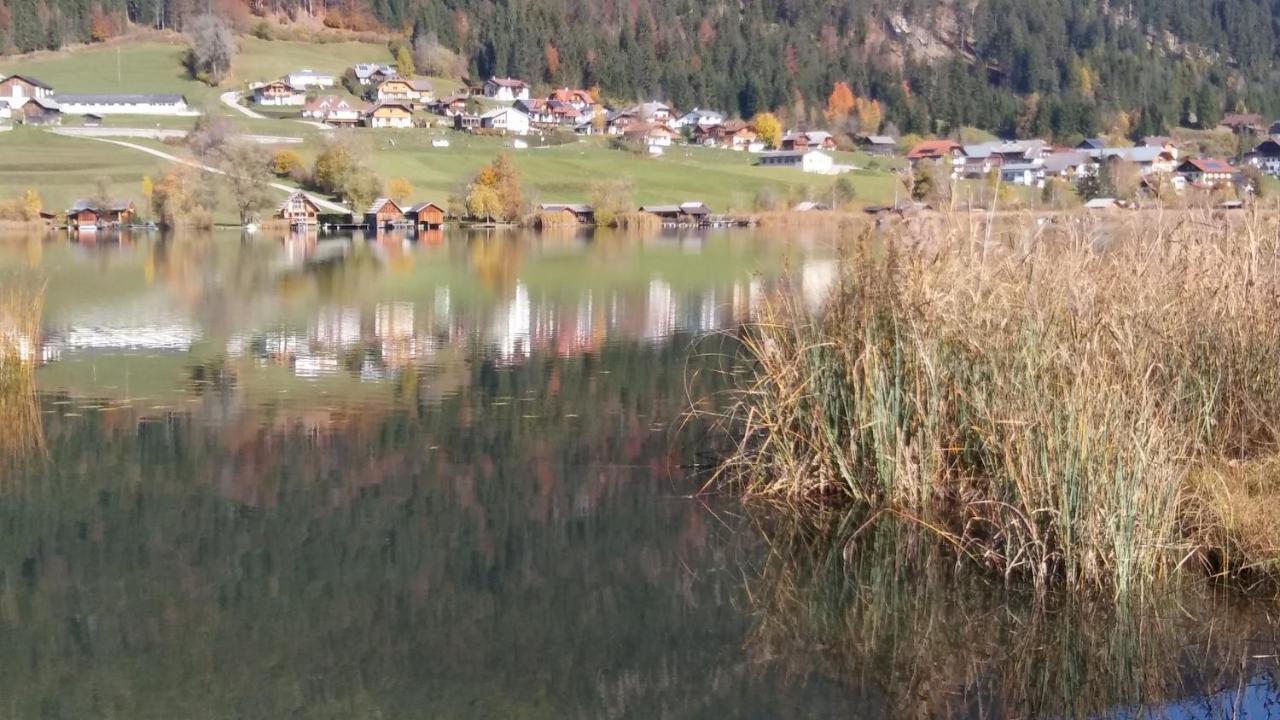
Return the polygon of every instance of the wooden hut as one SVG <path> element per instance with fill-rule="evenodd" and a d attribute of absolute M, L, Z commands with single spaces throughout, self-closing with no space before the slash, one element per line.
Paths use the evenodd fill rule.
<path fill-rule="evenodd" d="M 382 228 L 406 223 L 406 217 L 402 208 L 392 200 L 388 198 L 377 198 L 365 212 L 365 225 L 371 228 Z"/>
<path fill-rule="evenodd" d="M 415 204 L 404 213 L 407 220 L 417 228 L 437 228 L 443 226 L 445 219 L 445 211 L 442 207 L 430 202 Z"/>
<path fill-rule="evenodd" d="M 92 228 L 128 224 L 134 213 L 134 206 L 132 202 L 127 200 L 114 200 L 104 203 L 94 200 L 80 199 L 75 202 L 67 212 L 67 225 L 72 228 Z"/>

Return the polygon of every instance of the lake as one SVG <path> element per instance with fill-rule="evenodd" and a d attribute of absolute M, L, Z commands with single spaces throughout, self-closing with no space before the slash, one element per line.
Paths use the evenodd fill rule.
<path fill-rule="evenodd" d="M 0 282 L 38 276 L 47 286 L 32 406 L 39 430 L 1 445 L 0 578 L 0 716 L 56 718 L 521 718 L 1060 717 L 1280 717 L 1274 662 L 1280 643 L 1265 606 L 1207 592 L 1179 593 L 1137 609 L 1108 606 L 1033 609 L 1025 598 L 900 545 L 890 529 L 857 539 L 859 558 L 832 558 L 822 543 L 787 532 L 776 517 L 701 489 L 717 438 L 704 421 L 685 417 L 693 403 L 710 410 L 737 371 L 733 333 L 771 292 L 786 284 L 817 304 L 835 278 L 840 244 L 818 232 L 764 229 L 635 235 L 448 231 L 420 236 L 241 237 L 238 233 L 91 238 L 39 237 L 0 241 Z"/>

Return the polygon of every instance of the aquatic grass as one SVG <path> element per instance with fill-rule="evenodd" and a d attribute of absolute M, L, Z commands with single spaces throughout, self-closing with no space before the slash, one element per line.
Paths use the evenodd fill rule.
<path fill-rule="evenodd" d="M 1219 574 L 1279 567 L 1268 544 L 1234 538 L 1255 525 L 1228 522 L 1223 507 L 1191 492 L 1190 476 L 1200 467 L 1276 453 L 1280 418 L 1280 270 L 1275 221 L 1255 216 L 1236 224 L 1185 214 L 1169 219 L 1148 215 L 1102 222 L 1080 215 L 1052 225 L 1006 220 L 991 226 L 962 217 L 901 226 L 885 235 L 863 237 L 824 309 L 816 313 L 787 290 L 766 302 L 742 337 L 751 372 L 743 376 L 724 422 L 736 442 L 718 477 L 751 497 L 770 500 L 802 514 L 833 508 L 888 512 L 946 540 L 979 568 L 1037 587 L 1108 588 L 1121 595 L 1144 590 L 1181 567 L 1200 566 Z M 1229 567 L 1222 567 L 1224 544 L 1233 544 Z"/>
<path fill-rule="evenodd" d="M 40 346 L 40 326 L 45 291 L 43 285 L 26 276 L 0 277 L 0 429 L 0 461 L 18 458 L 44 448 L 43 429 L 37 401 L 34 373 Z"/>

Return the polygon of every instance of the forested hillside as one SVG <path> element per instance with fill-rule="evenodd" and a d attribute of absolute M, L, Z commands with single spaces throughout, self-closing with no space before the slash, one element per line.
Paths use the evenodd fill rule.
<path fill-rule="evenodd" d="M 1126 4 L 1086 0 L 713 0 L 362 0 L 253 0 L 240 14 L 286 21 L 309 19 L 334 27 L 379 26 L 404 35 L 431 36 L 460 53 L 473 76 L 512 75 L 547 84 L 598 86 L 608 98 L 664 98 L 679 107 L 717 107 L 748 116 L 762 109 L 780 110 L 794 121 L 819 123 L 834 82 L 846 81 L 858 97 L 880 100 L 885 120 L 903 132 L 946 132 L 964 124 L 1024 135 L 1089 135 L 1104 131 L 1134 134 L 1161 132 L 1173 125 L 1214 125 L 1224 111 L 1280 112 L 1280 88 L 1274 68 L 1279 50 L 1273 0 L 1130 0 Z M 181 29 L 187 19 L 210 8 L 210 0 L 0 0 L 0 48 L 15 53 L 108 37 L 132 25 Z"/>

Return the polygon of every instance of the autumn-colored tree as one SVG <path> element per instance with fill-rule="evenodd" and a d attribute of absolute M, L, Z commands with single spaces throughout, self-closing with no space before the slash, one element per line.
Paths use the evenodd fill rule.
<path fill-rule="evenodd" d="M 776 148 L 780 146 L 783 132 L 782 125 L 774 114 L 767 112 L 756 113 L 751 123 L 759 139 L 767 146 Z"/>
<path fill-rule="evenodd" d="M 469 186 L 465 203 L 469 214 L 474 217 L 490 220 L 499 219 L 513 222 L 523 214 L 524 202 L 519 175 L 512 161 L 505 153 L 495 158 L 494 162 L 482 168 Z"/>
<path fill-rule="evenodd" d="M 407 179 L 401 178 L 394 178 L 387 182 L 387 196 L 399 205 L 403 205 L 414 194 L 414 187 Z"/>
<path fill-rule="evenodd" d="M 23 194 L 21 198 L 22 209 L 26 220 L 30 221 L 38 219 L 41 211 L 43 207 L 41 198 L 34 190 L 28 189 Z"/>
<path fill-rule="evenodd" d="M 558 49 L 548 41 L 544 50 L 548 73 L 551 77 L 557 75 L 560 69 L 561 64 Z"/>
<path fill-rule="evenodd" d="M 848 84 L 842 81 L 836 82 L 831 93 L 828 98 L 825 114 L 828 121 L 834 125 L 844 124 L 854 107 L 854 97 Z"/>
<path fill-rule="evenodd" d="M 97 42 L 101 42 L 113 37 L 119 33 L 115 17 L 107 13 L 99 6 L 94 6 L 90 14 L 90 36 L 93 41 Z"/>
<path fill-rule="evenodd" d="M 297 152 L 289 149 L 280 149 L 275 152 L 272 157 L 272 170 L 275 175 L 282 177 L 291 176 L 303 169 L 304 165 L 302 159 Z"/>
<path fill-rule="evenodd" d="M 853 103 L 853 111 L 857 117 L 859 129 L 865 132 L 873 133 L 879 130 L 883 117 L 883 111 L 878 100 L 856 97 Z"/>
<path fill-rule="evenodd" d="M 161 223 L 167 225 L 205 224 L 209 219 L 209 212 L 201 204 L 200 199 L 209 195 L 200 186 L 193 170 L 186 166 L 179 165 L 170 170 L 154 185 L 153 200 L 154 212 Z"/>
<path fill-rule="evenodd" d="M 152 211 L 152 200 L 154 192 L 154 183 L 148 175 L 144 175 L 141 182 L 141 192 L 146 205 L 147 214 L 150 215 Z"/>
<path fill-rule="evenodd" d="M 408 47 L 402 45 L 397 51 L 395 61 L 397 71 L 401 77 L 408 78 L 413 76 L 415 68 L 414 61 L 411 52 Z"/>

